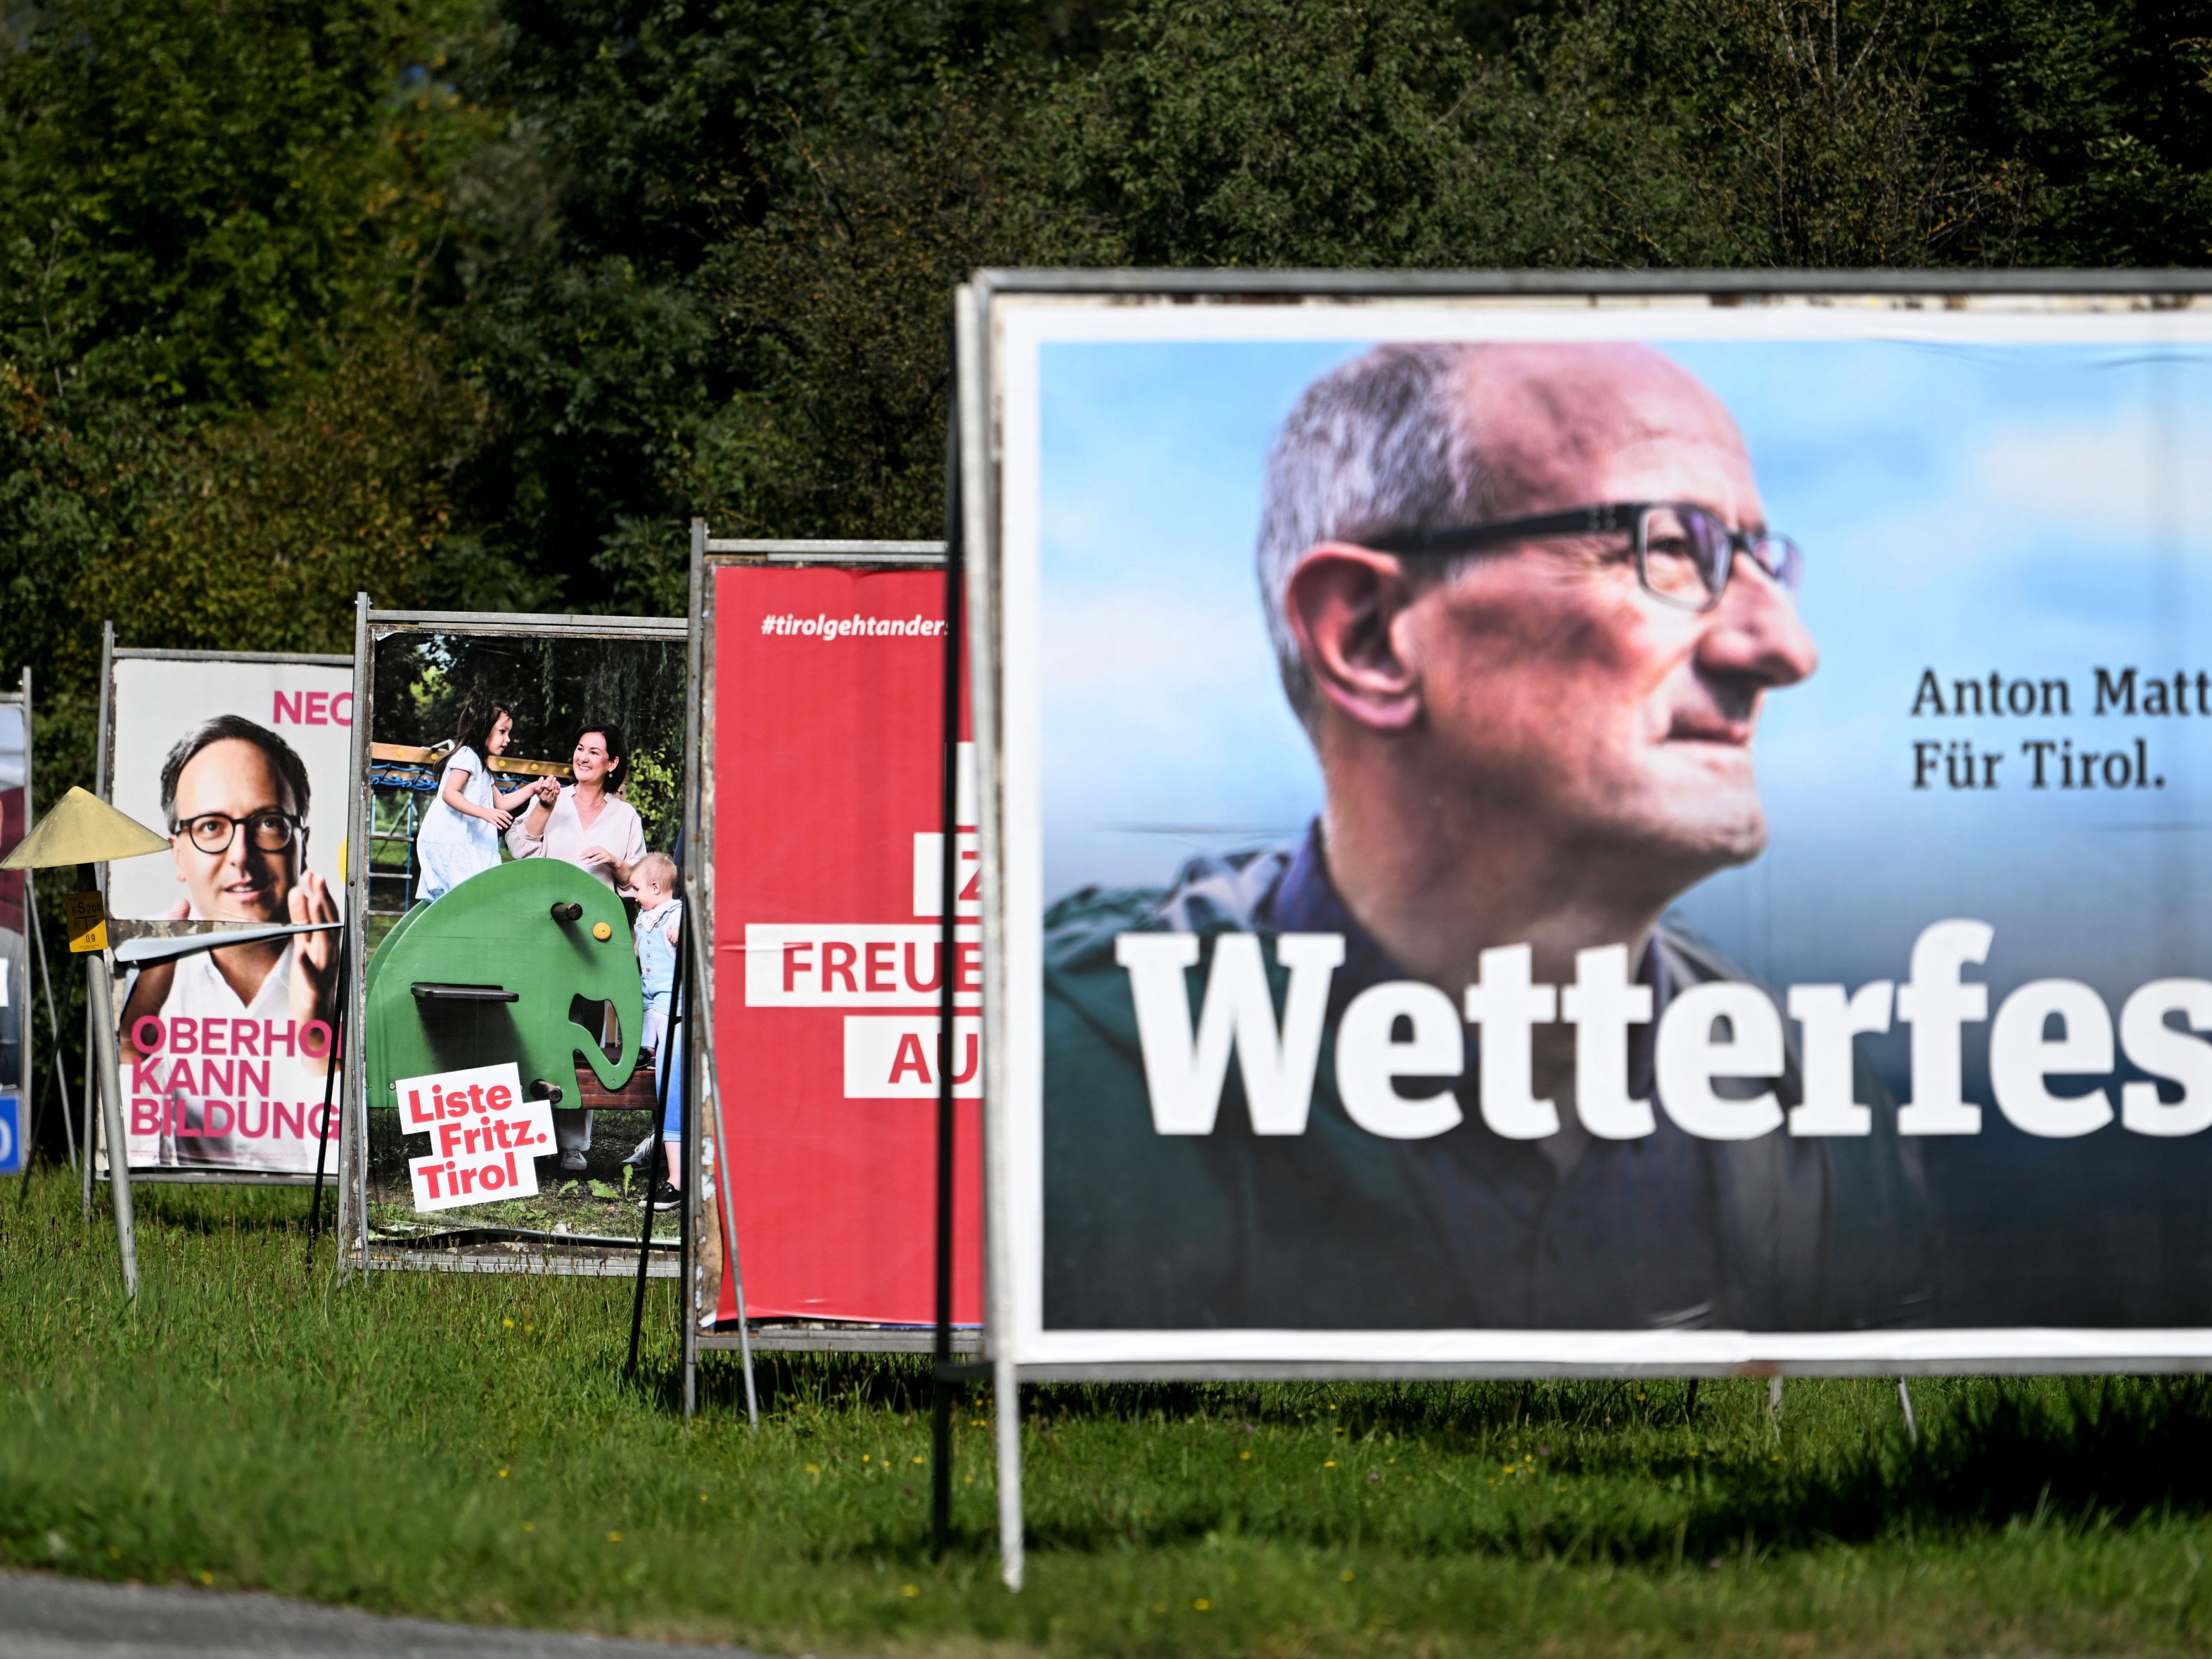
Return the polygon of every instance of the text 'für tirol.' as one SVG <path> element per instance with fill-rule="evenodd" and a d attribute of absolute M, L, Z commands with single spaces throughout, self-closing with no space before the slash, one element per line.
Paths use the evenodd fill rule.
<path fill-rule="evenodd" d="M 1984 676 L 1945 678 L 1929 666 L 1919 676 L 1910 712 L 1914 718 L 2051 721 L 2081 717 L 2152 720 L 2212 717 L 2212 671 L 2180 669 L 2166 672 L 2097 666 L 2084 681 L 2061 677 L 2009 677 L 1994 669 Z M 2016 739 L 1993 742 L 1989 737 L 1914 738 L 1911 748 L 1913 789 L 2111 792 L 2164 789 L 2168 780 L 2153 763 L 2151 732 L 2117 732 L 2106 743 L 2085 741 L 2045 730 Z"/>

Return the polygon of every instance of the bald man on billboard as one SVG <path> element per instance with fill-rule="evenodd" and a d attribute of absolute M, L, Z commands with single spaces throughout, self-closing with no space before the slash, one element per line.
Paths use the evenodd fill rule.
<path fill-rule="evenodd" d="M 1815 672 L 1819 651 L 1796 605 L 1800 550 L 1769 525 L 1744 440 L 1721 400 L 1676 362 L 1640 345 L 1409 345 L 1375 349 L 1310 386 L 1277 434 L 1268 461 L 1257 558 L 1261 599 L 1285 688 L 1321 764 L 1323 810 L 1297 843 L 1190 865 L 1167 890 L 1080 890 L 1046 917 L 1045 1318 L 1048 1327 L 1827 1329 L 1925 1321 L 1934 1299 L 1919 1178 L 1883 1110 L 1869 1133 L 1839 1140 L 1761 1131 L 1804 1099 L 1800 1062 L 1765 995 L 1668 915 L 1706 876 L 1758 857 L 1767 842 L 1752 750 L 1764 703 Z M 1693 992 L 1718 1012 L 1662 1053 L 1661 1016 Z M 1854 1098 L 1883 1100 L 1870 1067 L 1856 1066 Z M 1712 1060 L 1735 1042 L 1742 1075 Z M 1750 1053 L 1771 1025 L 1771 1064 Z"/>

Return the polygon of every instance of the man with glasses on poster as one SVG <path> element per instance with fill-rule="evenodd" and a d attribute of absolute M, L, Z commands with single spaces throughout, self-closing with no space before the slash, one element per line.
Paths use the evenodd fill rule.
<path fill-rule="evenodd" d="M 329 931 L 254 941 L 201 952 L 143 969 L 126 999 L 119 1034 L 134 1162 L 297 1171 L 319 1117 L 329 1060 L 338 934 Z M 160 790 L 178 879 L 187 891 L 168 917 L 268 926 L 336 921 L 338 915 L 325 880 L 305 866 L 310 784 L 299 755 L 271 729 L 232 714 L 207 721 L 176 744 L 163 764 Z"/>
<path fill-rule="evenodd" d="M 1687 987 L 1745 977 L 1668 917 L 1674 902 L 1708 875 L 1758 857 L 1767 840 L 1750 749 L 1765 697 L 1811 675 L 1818 653 L 1794 600 L 1802 560 L 1794 542 L 1769 530 L 1744 441 L 1720 400 L 1674 362 L 1638 345 L 1407 345 L 1375 349 L 1309 387 L 1275 436 L 1257 551 L 1261 599 L 1286 692 L 1318 756 L 1326 804 L 1298 843 L 1191 865 L 1167 892 L 1083 890 L 1053 906 L 1046 922 L 1045 1318 L 1048 1328 L 1834 1329 L 1926 1322 L 1934 1292 L 1919 1170 L 1882 1109 L 1868 1136 L 1718 1139 L 1687 1133 L 1654 1087 L 1657 1017 Z M 1284 1030 L 1287 935 L 1339 939 L 1309 1109 L 1292 1133 L 1255 1121 L 1255 1063 L 1243 1036 L 1207 1131 L 1165 1125 L 1158 1110 L 1164 1067 L 1139 1030 L 1146 935 L 1198 935 L 1194 1003 L 1226 938 L 1257 934 Z M 1340 1097 L 1334 1061 L 1346 1007 L 1366 988 L 1401 982 L 1468 1015 L 1459 1066 L 1399 1066 L 1390 1109 L 1419 1127 L 1377 1132 L 1376 1109 Z M 1579 1079 L 1576 1000 L 1584 972 L 1610 972 L 1627 1049 Z M 1526 1058 L 1480 1054 L 1484 997 L 1518 1006 Z M 1721 1079 L 1717 1091 L 1802 1098 L 1796 1055 L 1773 1077 Z M 1407 1018 L 1361 1040 L 1413 1052 Z M 1859 1062 L 1854 1098 L 1881 1103 L 1881 1083 Z"/>

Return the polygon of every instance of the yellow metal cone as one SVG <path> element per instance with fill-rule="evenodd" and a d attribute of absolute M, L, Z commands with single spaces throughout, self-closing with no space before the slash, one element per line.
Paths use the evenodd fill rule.
<path fill-rule="evenodd" d="M 80 787 L 72 787 L 4 859 L 0 859 L 0 869 L 42 868 L 112 861 L 168 850 L 170 841 Z"/>

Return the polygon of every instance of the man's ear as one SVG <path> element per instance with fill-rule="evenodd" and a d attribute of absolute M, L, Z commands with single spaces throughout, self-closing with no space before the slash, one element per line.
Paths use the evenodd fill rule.
<path fill-rule="evenodd" d="M 1319 696 L 1359 724 L 1378 730 L 1400 731 L 1410 726 L 1420 713 L 1419 678 L 1402 639 L 1399 623 L 1412 598 L 1397 557 L 1344 543 L 1325 543 L 1306 552 L 1291 574 L 1285 597 L 1285 612 Z"/>

